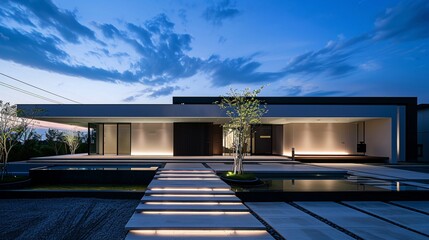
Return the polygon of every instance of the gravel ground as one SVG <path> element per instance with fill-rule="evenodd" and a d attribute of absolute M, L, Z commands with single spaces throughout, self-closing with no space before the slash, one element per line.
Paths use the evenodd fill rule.
<path fill-rule="evenodd" d="M 71 239 L 75 240 L 80 239 L 123 239 L 126 234 L 124 227 L 138 204 L 139 200 L 130 200 L 83 198 L 56 198 L 54 199 L 0 199 L 0 239 L 4 240 L 11 239 Z"/>

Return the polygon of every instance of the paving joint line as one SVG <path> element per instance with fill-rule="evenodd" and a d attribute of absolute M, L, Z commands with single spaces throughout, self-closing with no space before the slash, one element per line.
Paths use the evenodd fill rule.
<path fill-rule="evenodd" d="M 249 207 L 247 205 L 245 202 L 242 202 L 247 208 L 252 215 L 266 227 L 266 230 L 274 239 L 279 240 L 286 240 L 286 238 L 285 238 L 270 225 L 256 213 Z"/>
<path fill-rule="evenodd" d="M 339 204 L 340 204 L 353 209 L 371 216 L 376 218 L 394 225 L 402 228 L 427 237 L 429 237 L 429 235 L 416 230 L 388 219 L 377 215 L 373 213 L 367 211 L 350 205 L 343 202 L 339 202 Z"/>
<path fill-rule="evenodd" d="M 317 214 L 305 208 L 300 206 L 297 204 L 293 202 L 286 202 L 286 204 L 288 204 L 309 215 L 326 224 L 333 228 L 338 230 L 355 239 L 359 240 L 363 240 L 365 239 L 348 230 L 328 220 L 329 219 L 324 218 Z"/>
<path fill-rule="evenodd" d="M 429 215 L 429 213 L 421 210 L 406 206 L 405 206 L 392 202 L 388 201 L 390 202 L 386 202 L 386 203 L 399 207 L 409 210 L 420 213 L 427 215 Z"/>

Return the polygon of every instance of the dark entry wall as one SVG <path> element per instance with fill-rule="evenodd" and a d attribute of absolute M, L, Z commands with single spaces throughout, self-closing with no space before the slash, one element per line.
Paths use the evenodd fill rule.
<path fill-rule="evenodd" d="M 213 125 L 212 123 L 174 123 L 174 137 L 173 152 L 174 156 L 208 156 L 213 155 L 213 135 L 212 131 Z"/>
<path fill-rule="evenodd" d="M 223 129 L 221 125 L 215 124 L 212 126 L 212 130 L 213 148 L 213 155 L 222 155 L 223 153 Z"/>
<path fill-rule="evenodd" d="M 253 127 L 254 133 L 254 146 L 253 154 L 258 155 L 271 155 L 272 153 L 272 125 L 259 125 Z"/>

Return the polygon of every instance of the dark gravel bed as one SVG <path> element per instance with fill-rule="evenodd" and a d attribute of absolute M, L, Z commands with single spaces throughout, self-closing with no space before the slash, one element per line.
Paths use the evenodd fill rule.
<path fill-rule="evenodd" d="M 126 234 L 124 227 L 127 222 L 130 218 L 139 202 L 139 200 L 106 199 L 84 198 L 51 198 L 49 199 L 0 199 L 0 239 L 4 240 L 11 239 L 71 239 L 75 240 L 80 239 L 123 239 Z"/>

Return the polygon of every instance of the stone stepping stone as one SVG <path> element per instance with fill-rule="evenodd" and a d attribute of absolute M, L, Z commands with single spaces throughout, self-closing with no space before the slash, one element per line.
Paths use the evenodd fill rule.
<path fill-rule="evenodd" d="M 265 231 L 261 230 L 223 230 L 210 230 L 188 231 L 190 230 L 183 231 L 153 230 L 143 230 L 141 231 L 137 230 L 133 230 L 129 231 L 125 239 L 128 240 L 138 240 L 142 239 L 161 240 L 237 240 L 270 240 L 274 239 Z"/>
<path fill-rule="evenodd" d="M 203 164 L 199 163 L 166 163 L 163 169 L 207 169 Z"/>
<path fill-rule="evenodd" d="M 203 188 L 230 188 L 230 186 L 224 182 L 220 180 L 200 180 L 196 181 L 182 180 L 159 180 L 155 179 L 151 181 L 151 182 L 148 186 L 149 190 L 150 189 L 158 187 L 182 187 Z"/>
<path fill-rule="evenodd" d="M 156 171 L 156 174 L 190 174 L 215 174 L 215 172 L 214 171 L 209 169 L 205 170 L 171 170 L 161 170 L 163 169 Z"/>
<path fill-rule="evenodd" d="M 177 203 L 171 202 L 144 202 L 146 203 L 141 203 L 137 206 L 136 210 L 137 212 L 146 211 L 167 211 L 171 210 L 180 211 L 247 211 L 248 213 L 249 209 L 243 204 L 238 202 L 196 202 L 192 203 L 175 202 Z"/>
<path fill-rule="evenodd" d="M 229 194 L 234 195 L 234 192 L 230 190 L 225 189 L 221 189 L 221 191 L 216 191 L 218 190 L 213 191 L 201 190 L 196 189 L 194 190 L 190 188 L 188 189 L 184 188 L 183 190 L 178 189 L 164 190 L 151 190 L 153 189 L 147 190 L 145 191 L 145 195 L 158 194 L 167 194 L 165 193 L 172 194 Z"/>
<path fill-rule="evenodd" d="M 169 202 L 167 201 L 176 202 L 228 202 L 241 202 L 241 200 L 234 195 L 226 195 L 226 197 L 206 196 L 200 196 L 196 195 L 194 196 L 190 195 L 190 196 L 181 195 L 175 196 L 171 195 L 163 196 L 146 195 L 140 200 L 143 202 L 154 201 L 158 201 Z"/>
<path fill-rule="evenodd" d="M 142 229 L 153 230 L 164 229 L 169 230 L 173 229 L 190 230 L 216 230 L 214 229 L 223 230 L 265 230 L 265 226 L 260 222 L 251 214 L 247 212 L 170 212 L 154 212 L 150 212 L 134 213 L 131 218 L 125 226 L 126 230 L 137 230 Z"/>
<path fill-rule="evenodd" d="M 216 174 L 212 173 L 158 173 L 160 174 L 156 174 L 155 177 L 215 177 L 219 178 L 218 177 Z"/>
<path fill-rule="evenodd" d="M 204 177 L 196 176 L 176 176 L 172 177 L 160 176 L 154 176 L 154 180 L 172 180 L 170 181 L 177 180 L 184 180 L 195 181 L 199 180 L 212 181 L 222 181 L 216 176 L 202 176 Z"/>

